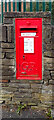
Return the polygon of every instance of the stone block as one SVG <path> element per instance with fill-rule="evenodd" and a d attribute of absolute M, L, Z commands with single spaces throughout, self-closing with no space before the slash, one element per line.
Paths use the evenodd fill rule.
<path fill-rule="evenodd" d="M 47 97 L 45 96 L 41 96 L 41 98 L 40 99 L 42 103 L 47 104 L 45 103 L 49 104 L 49 102 L 52 102 L 52 96 L 47 95 Z"/>
<path fill-rule="evenodd" d="M 32 110 L 36 109 L 37 111 L 38 107 L 39 106 L 32 106 L 31 104 L 31 108 Z"/>
<path fill-rule="evenodd" d="M 14 48 L 14 44 L 12 43 L 1 43 L 1 47 L 4 48 Z"/>
<path fill-rule="evenodd" d="M 45 57 L 52 57 L 53 59 L 54 53 L 51 49 L 51 51 L 45 51 L 44 54 Z"/>
<path fill-rule="evenodd" d="M 7 30 L 8 36 L 8 42 L 11 42 L 11 26 L 7 26 Z"/>
<path fill-rule="evenodd" d="M 8 53 L 10 52 L 6 53 L 6 57 L 7 59 L 10 58 L 14 58 L 14 52 L 12 53 Z"/>
<path fill-rule="evenodd" d="M 23 93 L 15 92 L 14 95 L 16 98 L 31 98 L 31 94 L 29 93 Z"/>
<path fill-rule="evenodd" d="M 13 24 L 13 18 L 4 18 L 4 24 Z"/>
<path fill-rule="evenodd" d="M 25 89 L 21 88 L 20 90 L 19 88 L 19 93 L 32 93 L 33 90 L 31 89 Z"/>
<path fill-rule="evenodd" d="M 33 98 L 40 99 L 41 94 L 39 93 L 35 93 L 35 90 L 33 94 L 32 92 L 32 98 L 35 99 Z"/>
<path fill-rule="evenodd" d="M 54 71 L 50 71 L 52 79 L 54 80 Z"/>
<path fill-rule="evenodd" d="M 9 85 L 9 83 L 5 83 L 4 85 L 4 83 L 0 83 L 0 88 L 1 86 L 4 87 L 8 87 Z"/>
<path fill-rule="evenodd" d="M 54 85 L 54 80 L 50 79 L 52 80 L 49 80 L 49 84 Z"/>
<path fill-rule="evenodd" d="M 3 100 L 1 100 L 0 103 L 1 105 L 3 102 Z"/>
<path fill-rule="evenodd" d="M 8 49 L 2 48 L 2 52 L 11 52 L 9 53 L 14 52 L 14 49 L 12 49 L 6 48 Z"/>
<path fill-rule="evenodd" d="M 8 69 L 3 69 L 2 71 L 2 75 L 5 76 L 12 76 L 16 73 L 12 70 Z"/>
<path fill-rule="evenodd" d="M 46 90 L 47 91 L 52 90 L 53 85 L 47 85 L 47 86 L 43 84 L 42 86 L 42 90 Z"/>
<path fill-rule="evenodd" d="M 10 98 L 14 96 L 14 94 L 8 94 L 10 93 L 6 94 L 8 93 L 1 95 L 0 94 L 0 98 L 2 95 L 2 98 Z"/>
<path fill-rule="evenodd" d="M 11 42 L 14 43 L 14 26 L 11 26 Z"/>
<path fill-rule="evenodd" d="M 49 12 L 44 12 L 44 14 L 41 10 L 41 12 L 34 12 L 36 13 L 32 12 L 14 12 L 4 13 L 4 18 L 9 18 L 7 19 L 12 18 L 19 18 L 19 16 L 24 16 L 22 17 L 27 16 L 29 15 L 31 17 L 35 16 L 33 17 L 39 17 L 46 18 L 48 21 L 49 21 L 51 17 L 51 13 Z M 47 18 L 48 18 L 49 19 L 47 19 Z M 51 24 L 51 21 L 50 22 Z"/>
<path fill-rule="evenodd" d="M 8 66 L 11 65 L 9 66 L 14 65 L 14 59 L 3 59 L 2 61 L 2 65 L 6 65 Z M 1 64 L 1 63 L 0 62 L 0 64 Z"/>
<path fill-rule="evenodd" d="M 0 53 L 0 59 L 3 59 L 5 55 L 5 53 Z"/>
<path fill-rule="evenodd" d="M 0 80 L 0 83 L 8 83 L 8 80 Z"/>
<path fill-rule="evenodd" d="M 6 71 L 4 70 L 6 69 L 15 71 L 14 68 L 15 70 L 15 66 L 9 65 L 10 66 L 4 65 L 2 65 L 2 70 Z"/>
<path fill-rule="evenodd" d="M 2 41 L 6 42 L 7 34 L 7 27 L 3 25 L 2 26 Z"/>
<path fill-rule="evenodd" d="M 42 88 L 42 84 L 31 84 L 31 88 L 33 89 Z"/>
<path fill-rule="evenodd" d="M 29 89 L 30 88 L 30 84 L 21 84 L 17 83 L 19 84 L 15 83 L 11 83 L 13 84 L 9 83 L 9 86 L 13 87 L 17 87 L 19 90 L 20 88 L 24 89 L 22 88 L 27 89 L 25 88 Z"/>
<path fill-rule="evenodd" d="M 43 40 L 44 40 L 46 44 L 51 43 L 51 25 L 44 25 L 43 30 Z M 46 18 L 45 19 L 46 21 Z"/>
<path fill-rule="evenodd" d="M 45 71 L 49 70 L 52 71 L 50 70 L 54 70 L 54 67 L 52 63 L 48 64 L 49 63 L 45 63 L 44 66 L 44 70 L 47 70 Z"/>
<path fill-rule="evenodd" d="M 5 76 L 0 76 L 0 80 L 2 77 L 2 80 L 7 80 L 5 79 L 9 80 L 9 83 L 12 79 L 13 83 L 15 78 L 12 74 L 12 76 L 7 76 L 3 75 Z"/>
<path fill-rule="evenodd" d="M 52 64 L 52 58 L 50 58 L 44 57 L 44 64 L 48 64 L 46 63 L 51 64 Z M 54 61 L 53 62 L 54 64 Z"/>

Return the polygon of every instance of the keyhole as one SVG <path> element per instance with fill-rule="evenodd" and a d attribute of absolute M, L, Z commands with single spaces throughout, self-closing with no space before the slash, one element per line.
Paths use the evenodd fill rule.
<path fill-rule="evenodd" d="M 25 59 L 25 56 L 23 54 L 23 59 Z"/>

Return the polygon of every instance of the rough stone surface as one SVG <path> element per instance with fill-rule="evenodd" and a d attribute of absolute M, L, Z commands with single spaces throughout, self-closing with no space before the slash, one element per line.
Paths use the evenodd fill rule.
<path fill-rule="evenodd" d="M 19 13 L 15 12 L 17 13 L 4 13 L 4 24 L 2 26 L 2 39 L 1 46 L 0 46 L 2 49 L 2 57 L 0 59 L 2 59 L 2 67 L 1 65 L 1 61 L 0 64 L 1 68 L 0 69 L 2 69 L 2 84 L 1 82 L 1 75 L 0 78 L 0 86 L 2 85 L 2 90 L 3 96 L 4 97 L 0 98 L 0 103 L 4 105 L 5 103 L 6 107 L 8 105 L 14 105 L 15 103 L 18 104 L 21 102 L 30 104 L 33 108 L 34 105 L 37 109 L 36 105 L 42 107 L 43 109 L 43 105 L 45 107 L 52 107 L 53 101 L 54 98 L 52 94 L 53 94 L 54 77 L 54 47 L 53 43 L 54 39 L 54 28 L 51 24 L 51 15 L 48 11 L 48 13 L 44 12 L 43 14 L 43 12 L 39 12 L 33 13 L 32 12 L 28 13 Z M 14 18 L 24 18 L 27 17 L 25 18 L 31 17 L 35 18 L 38 17 L 42 17 L 43 19 L 43 79 L 42 81 L 32 80 L 16 80 L 16 65 L 15 67 L 16 57 L 15 59 L 16 48 L 14 48 L 14 27 L 13 22 Z M 1 48 L 0 50 L 1 52 Z"/>

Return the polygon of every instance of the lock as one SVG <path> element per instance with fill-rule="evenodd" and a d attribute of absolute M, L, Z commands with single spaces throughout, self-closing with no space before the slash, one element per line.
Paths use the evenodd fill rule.
<path fill-rule="evenodd" d="M 23 54 L 23 59 L 25 59 L 25 56 Z"/>

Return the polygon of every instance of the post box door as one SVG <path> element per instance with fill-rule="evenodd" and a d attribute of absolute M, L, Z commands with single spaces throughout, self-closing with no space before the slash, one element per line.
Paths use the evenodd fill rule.
<path fill-rule="evenodd" d="M 23 37 L 22 33 L 23 35 L 23 32 L 19 34 L 18 38 L 16 42 L 18 45 L 16 47 L 16 68 L 17 66 L 16 77 L 18 79 L 27 79 L 34 80 L 32 79 L 37 80 L 41 80 L 42 78 L 42 31 L 41 32 L 42 28 L 42 24 L 40 25 L 41 29 L 39 28 L 38 30 L 39 34 L 41 34 L 41 35 L 38 35 L 38 32 L 37 35 L 33 36 L 32 34 L 34 34 L 36 33 L 33 33 L 33 30 L 32 33 L 30 33 L 30 31 L 28 31 L 28 34 L 30 34 L 32 35 L 30 36 L 31 35 L 28 36 L 24 35 Z M 24 33 L 25 35 L 27 31 L 26 31 Z"/>

